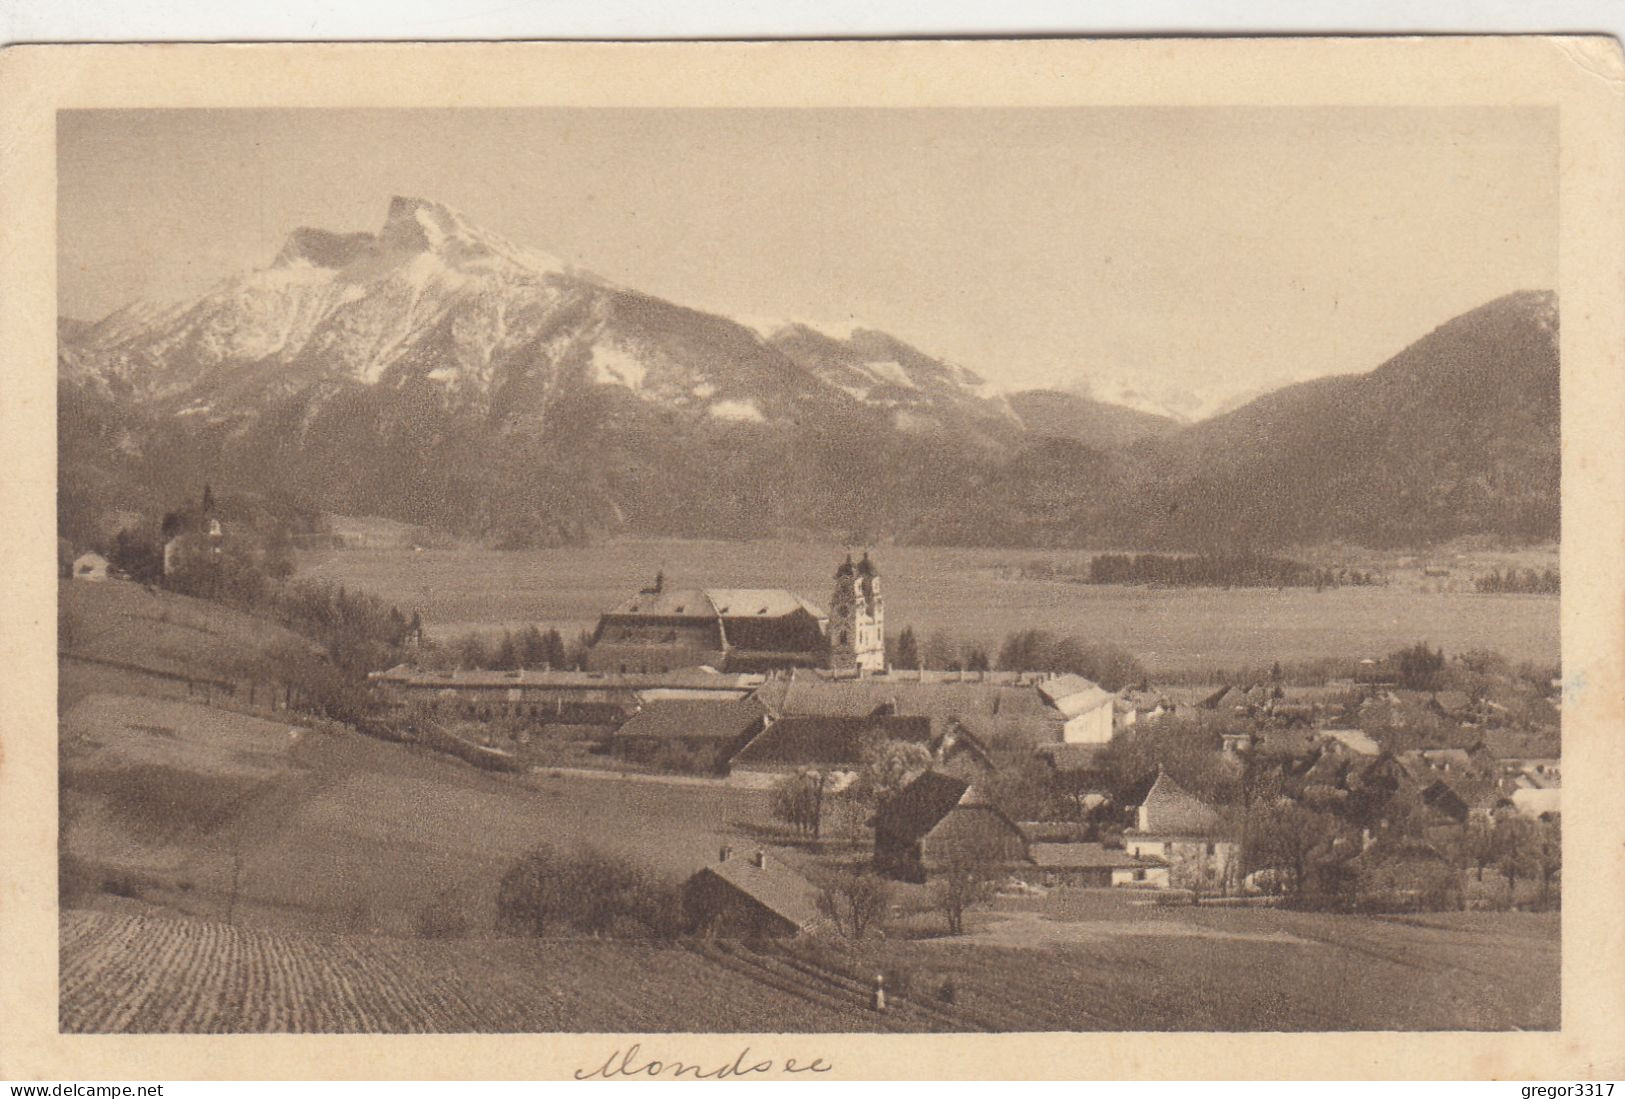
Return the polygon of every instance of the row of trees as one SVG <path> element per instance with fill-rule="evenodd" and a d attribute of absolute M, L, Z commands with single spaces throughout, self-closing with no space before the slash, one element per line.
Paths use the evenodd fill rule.
<path fill-rule="evenodd" d="M 506 630 L 498 636 L 469 632 L 440 645 L 426 645 L 419 655 L 419 663 L 426 667 L 501 670 L 538 669 L 577 669 L 585 666 L 585 658 L 591 642 L 591 635 L 584 631 L 568 644 L 557 629 L 543 630 L 534 623 L 517 630 Z"/>
<path fill-rule="evenodd" d="M 1354 569 L 1319 567 L 1283 558 L 1251 553 L 1182 555 L 1156 554 L 1100 554 L 1092 557 L 1087 570 L 1079 579 L 1090 584 L 1148 585 L 1170 587 L 1310 587 L 1367 586 L 1379 582 L 1374 572 Z"/>
<path fill-rule="evenodd" d="M 1456 908 L 1464 906 L 1468 873 L 1482 884 L 1488 871 L 1500 876 L 1506 886 L 1499 903 L 1509 906 L 1519 903 L 1519 882 L 1533 882 L 1538 886 L 1534 902 L 1544 909 L 1558 900 L 1554 888 L 1562 869 L 1561 820 L 1533 820 L 1517 816 L 1475 817 L 1437 845 L 1422 843 L 1397 825 L 1382 834 L 1368 853 L 1361 833 L 1339 816 L 1282 796 L 1255 802 L 1241 818 L 1242 869 L 1270 891 L 1315 906 L 1348 907 L 1361 902 L 1376 907 Z"/>
<path fill-rule="evenodd" d="M 1118 646 L 1058 636 L 1042 629 L 1025 629 L 1008 635 L 999 650 L 996 662 L 979 643 L 957 639 L 945 632 L 934 632 L 922 643 L 911 626 L 906 625 L 888 640 L 888 666 L 899 669 L 983 672 L 995 669 L 1007 671 L 1072 672 L 1091 679 L 1111 691 L 1145 679 L 1145 669 L 1136 657 Z"/>
<path fill-rule="evenodd" d="M 1477 592 L 1488 593 L 1560 594 L 1561 588 L 1559 571 L 1549 568 L 1539 572 L 1532 568 L 1521 569 L 1510 567 L 1505 570 L 1496 569 L 1487 574 L 1475 578 L 1474 585 Z"/>

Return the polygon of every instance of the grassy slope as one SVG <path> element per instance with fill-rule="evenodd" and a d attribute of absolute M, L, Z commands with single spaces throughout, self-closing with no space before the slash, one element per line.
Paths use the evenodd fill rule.
<path fill-rule="evenodd" d="M 85 747 L 66 764 L 65 787 L 80 813 L 70 828 L 69 852 L 94 869 L 137 872 L 144 899 L 180 911 L 219 918 L 227 912 L 234 869 L 238 880 L 237 913 L 255 922 L 308 930 L 383 930 L 410 934 L 418 913 L 440 898 L 452 899 L 480 928 L 492 925 L 496 881 L 518 856 L 539 843 L 596 845 L 625 852 L 673 876 L 687 876 L 732 836 L 729 819 L 764 816 L 764 794 L 602 780 L 520 779 L 487 774 L 440 755 L 356 736 L 313 733 L 292 737 L 286 724 L 261 721 L 197 704 L 95 695 L 80 702 L 64 722 Z M 287 742 L 280 755 L 249 758 L 267 736 Z M 212 738 L 217 750 L 202 754 L 194 741 Z"/>
<path fill-rule="evenodd" d="M 115 581 L 103 583 L 67 582 L 59 585 L 59 623 L 67 632 L 59 641 L 59 652 L 63 654 L 60 704 L 64 711 L 85 694 L 95 690 L 120 690 L 169 697 L 186 694 L 184 678 L 235 680 L 240 662 L 282 644 L 309 644 L 271 621 L 216 604 L 133 583 Z M 133 666 L 156 674 L 148 675 L 115 665 Z"/>

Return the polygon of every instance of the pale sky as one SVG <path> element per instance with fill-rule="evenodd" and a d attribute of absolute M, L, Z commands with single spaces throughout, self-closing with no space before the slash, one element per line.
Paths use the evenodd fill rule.
<path fill-rule="evenodd" d="M 1512 290 L 1557 288 L 1557 114 L 1547 109 L 1118 109 L 1005 110 L 723 110 L 167 111 L 63 112 L 59 117 L 59 307 L 65 315 L 94 320 L 133 299 L 195 296 L 232 272 L 268 264 L 295 226 L 377 231 L 395 193 L 443 201 L 492 231 L 552 253 L 629 287 L 723 315 L 877 326 L 1011 388 L 1123 375 L 1240 392 L 1323 374 L 1368 370 L 1449 318 Z"/>

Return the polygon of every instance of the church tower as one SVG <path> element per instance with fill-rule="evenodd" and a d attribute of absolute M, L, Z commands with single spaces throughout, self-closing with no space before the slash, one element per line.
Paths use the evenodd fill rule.
<path fill-rule="evenodd" d="M 878 572 L 866 552 L 859 563 L 854 564 L 849 554 L 837 570 L 830 610 L 829 641 L 832 669 L 880 672 L 885 670 L 884 611 Z"/>

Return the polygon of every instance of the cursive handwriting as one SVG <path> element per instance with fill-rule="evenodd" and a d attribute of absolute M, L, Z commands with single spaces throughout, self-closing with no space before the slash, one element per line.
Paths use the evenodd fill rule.
<path fill-rule="evenodd" d="M 731 1063 L 724 1063 L 708 1069 L 699 1064 L 643 1058 L 640 1044 L 634 1044 L 624 1051 L 617 1049 L 599 1066 L 588 1070 L 577 1069 L 574 1073 L 575 1080 L 608 1079 L 623 1077 L 652 1077 L 664 1076 L 702 1080 L 774 1074 L 828 1073 L 834 1067 L 818 1057 L 806 1063 L 787 1057 L 781 1063 L 771 1059 L 752 1059 L 749 1047 L 745 1047 Z"/>

